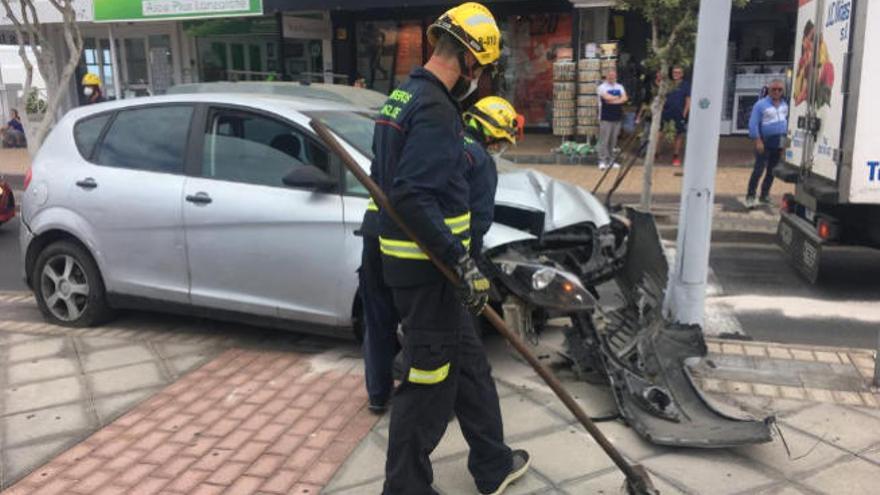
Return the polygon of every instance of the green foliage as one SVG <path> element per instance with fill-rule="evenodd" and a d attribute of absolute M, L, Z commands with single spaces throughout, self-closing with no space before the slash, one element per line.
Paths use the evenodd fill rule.
<path fill-rule="evenodd" d="M 33 87 L 27 96 L 26 103 L 26 112 L 32 115 L 45 113 L 47 109 L 47 102 L 41 97 L 38 89 Z"/>
<path fill-rule="evenodd" d="M 647 41 L 649 57 L 646 61 L 646 66 L 654 71 L 664 65 L 670 67 L 677 65 L 688 67 L 692 66 L 695 47 L 695 40 L 700 0 L 620 0 L 624 9 L 631 10 L 640 14 L 651 24 L 653 36 Z M 748 4 L 749 0 L 733 0 L 734 7 L 741 8 Z"/>

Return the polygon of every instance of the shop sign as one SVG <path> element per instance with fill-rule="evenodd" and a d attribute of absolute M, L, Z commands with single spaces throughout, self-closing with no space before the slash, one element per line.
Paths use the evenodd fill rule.
<path fill-rule="evenodd" d="M 94 21 L 99 22 L 166 20 L 205 17 L 220 17 L 248 15 L 262 15 L 263 11 L 262 0 L 94 0 Z"/>
<path fill-rule="evenodd" d="M 303 17 L 287 15 L 283 17 L 283 34 L 285 38 L 298 39 L 331 39 L 331 26 L 329 20 L 307 18 Z"/>

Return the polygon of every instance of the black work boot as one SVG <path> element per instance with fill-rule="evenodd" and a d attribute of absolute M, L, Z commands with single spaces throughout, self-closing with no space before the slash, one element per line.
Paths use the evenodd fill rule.
<path fill-rule="evenodd" d="M 524 450 L 514 450 L 512 453 L 512 461 L 511 470 L 496 488 L 492 491 L 480 491 L 484 495 L 500 495 L 506 490 L 508 486 L 516 481 L 526 473 L 530 464 L 530 455 Z"/>
<path fill-rule="evenodd" d="M 369 398 L 368 410 L 375 415 L 383 415 L 387 411 L 389 403 L 389 399 L 379 399 Z"/>

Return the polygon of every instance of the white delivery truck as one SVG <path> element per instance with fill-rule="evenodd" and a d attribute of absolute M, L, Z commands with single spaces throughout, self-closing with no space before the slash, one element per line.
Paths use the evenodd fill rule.
<path fill-rule="evenodd" d="M 880 55 L 880 0 L 799 0 L 799 4 L 786 156 L 773 173 L 783 181 L 795 184 L 795 193 L 784 196 L 778 232 L 778 243 L 801 273 L 813 284 L 817 281 L 824 249 L 837 245 L 880 247 Z"/>

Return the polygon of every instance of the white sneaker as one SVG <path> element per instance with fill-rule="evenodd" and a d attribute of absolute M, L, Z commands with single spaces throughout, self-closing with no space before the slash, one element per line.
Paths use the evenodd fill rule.
<path fill-rule="evenodd" d="M 611 168 L 618 169 L 622 166 L 617 162 L 614 162 Z"/>
<path fill-rule="evenodd" d="M 609 165 L 607 163 L 603 162 L 599 162 L 598 167 L 599 170 L 604 170 L 608 169 Z"/>

